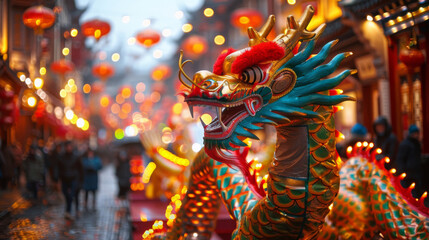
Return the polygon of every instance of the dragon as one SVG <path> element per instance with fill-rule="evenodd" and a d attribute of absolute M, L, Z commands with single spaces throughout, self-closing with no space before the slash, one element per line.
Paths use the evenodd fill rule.
<path fill-rule="evenodd" d="M 342 168 L 344 179 L 364 173 L 361 179 L 350 181 L 344 180 L 341 188 L 345 191 L 340 193 L 340 161 L 337 156 L 335 146 L 336 131 L 334 122 L 335 104 L 354 99 L 341 93 L 336 87 L 344 79 L 356 71 L 348 69 L 332 76 L 342 60 L 352 53 L 347 52 L 338 54 L 325 63 L 331 49 L 338 41 L 328 42 L 317 54 L 312 55 L 316 41 L 325 28 L 324 23 L 313 31 L 306 30 L 315 10 L 309 5 L 298 22 L 293 16 L 288 16 L 286 30 L 271 41 L 266 38 L 275 24 L 275 16 L 270 16 L 260 31 L 248 27 L 249 47 L 239 50 L 229 49 L 218 57 L 212 71 L 199 71 L 190 78 L 182 68 L 190 60 L 182 61 L 182 53 L 179 59 L 179 78 L 186 89 L 183 94 L 193 116 L 193 106 L 204 106 L 215 107 L 217 115 L 208 126 L 201 120 L 204 130 L 204 146 L 192 163 L 190 180 L 180 208 L 170 230 L 164 235 L 157 236 L 163 239 L 209 239 L 214 230 L 219 207 L 223 203 L 236 223 L 236 228 L 232 234 L 232 239 L 331 239 L 361 237 L 375 237 L 379 232 L 389 237 L 402 236 L 427 236 L 428 221 L 415 210 L 409 212 L 404 204 L 397 205 L 393 204 L 400 197 L 394 194 L 386 195 L 385 191 L 393 191 L 386 183 L 386 176 L 371 170 L 370 165 L 365 165 L 367 169 L 346 167 L 348 165 L 359 166 L 368 162 L 367 158 L 350 159 Z M 258 139 L 254 132 L 263 129 L 266 123 L 274 125 L 278 134 L 274 156 L 268 167 L 268 175 L 261 180 L 257 178 L 256 172 L 246 160 L 249 149 L 246 139 Z M 372 190 L 360 196 L 349 190 L 347 184 L 366 192 L 365 187 L 357 187 L 366 177 L 372 176 Z M 353 208 L 356 219 L 350 218 L 342 225 L 343 219 Z M 338 230 L 345 226 L 350 227 L 345 233 Z M 392 204 L 396 206 L 394 213 L 389 209 Z M 354 228 L 361 221 L 366 224 Z M 386 198 L 391 204 L 385 205 Z M 372 210 L 373 217 L 368 216 Z M 394 228 L 396 233 L 390 233 Z"/>
<path fill-rule="evenodd" d="M 419 198 L 414 198 L 411 192 L 416 183 L 404 188 L 400 182 L 408 175 L 404 173 L 398 173 L 395 168 L 388 170 L 384 167 L 391 162 L 387 157 L 377 160 L 376 155 L 381 153 L 381 149 L 373 149 L 374 143 L 359 142 L 354 146 L 349 146 L 347 150 L 348 159 L 344 163 L 340 171 L 341 184 L 338 197 L 334 201 L 331 211 L 328 215 L 321 233 L 317 239 L 375 239 L 379 237 L 389 239 L 427 239 L 429 235 L 429 209 L 423 204 L 428 193 L 426 192 Z"/>

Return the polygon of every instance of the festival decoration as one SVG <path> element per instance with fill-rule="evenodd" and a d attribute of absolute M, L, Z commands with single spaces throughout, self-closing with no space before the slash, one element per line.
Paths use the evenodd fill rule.
<path fill-rule="evenodd" d="M 109 78 L 114 75 L 115 71 L 113 66 L 110 64 L 106 62 L 101 62 L 103 63 L 99 63 L 93 66 L 92 70 L 92 74 L 97 77 L 101 79 L 102 81 L 106 81 Z"/>
<path fill-rule="evenodd" d="M 251 26 L 255 28 L 259 27 L 262 25 L 263 21 L 263 15 L 258 11 L 254 9 L 242 8 L 243 9 L 238 9 L 233 12 L 231 18 L 231 24 L 236 27 L 242 29 L 246 29 Z"/>
<path fill-rule="evenodd" d="M 399 59 L 406 65 L 409 70 L 414 70 L 414 68 L 419 67 L 425 62 L 425 58 L 421 50 L 417 47 L 416 43 L 412 40 L 410 44 L 410 46 L 408 46 L 403 50 L 400 52 Z"/>
<path fill-rule="evenodd" d="M 33 28 L 35 33 L 38 34 L 42 34 L 44 29 L 51 27 L 55 22 L 55 15 L 53 11 L 52 10 L 41 5 L 37 6 L 34 6 L 29 8 L 24 12 L 23 17 L 23 23 L 28 27 Z"/>
<path fill-rule="evenodd" d="M 111 28 L 109 23 L 105 21 L 97 19 L 95 19 L 86 22 L 82 24 L 81 28 L 83 32 L 84 35 L 88 37 L 94 37 L 97 41 L 102 37 L 106 35 L 110 32 Z"/>
<path fill-rule="evenodd" d="M 67 60 L 63 59 L 62 59 L 52 63 L 50 67 L 53 72 L 61 75 L 62 76 L 74 70 L 75 67 L 73 63 Z"/>
<path fill-rule="evenodd" d="M 189 236 L 196 239 L 208 239 L 214 230 L 220 202 L 225 204 L 231 216 L 237 223 L 231 239 L 314 239 L 320 236 L 326 218 L 340 189 L 339 162 L 336 157 L 335 138 L 342 136 L 335 128 L 334 113 L 336 104 L 353 99 L 334 88 L 356 70 L 346 70 L 327 79 L 350 53 L 340 53 L 324 64 L 330 50 L 338 41 L 332 41 L 323 46 L 319 53 L 310 58 L 317 39 L 325 28 L 324 24 L 312 32 L 306 30 L 315 10 L 309 5 L 298 22 L 292 16 L 288 17 L 287 29 L 273 41 L 268 41 L 266 37 L 274 25 L 274 16 L 270 16 L 267 22 L 259 32 L 249 27 L 249 47 L 244 50 L 229 50 L 218 57 L 212 72 L 203 70 L 198 72 L 191 79 L 182 68 L 188 61 L 182 62 L 182 53 L 179 59 L 179 79 L 187 89 L 182 93 L 192 116 L 194 106 L 207 106 L 216 108 L 217 115 L 209 125 L 201 121 L 204 131 L 204 148 L 193 161 L 189 185 L 172 227 L 166 234 L 166 239 L 179 239 Z M 384 205 L 387 197 L 375 188 L 376 194 L 374 199 L 378 208 L 374 209 L 374 217 L 380 219 L 379 232 L 392 231 L 387 236 L 427 237 L 428 219 L 413 212 L 389 212 Z M 276 125 L 277 135 L 276 149 L 266 177 L 259 177 L 260 163 L 254 166 L 245 160 L 249 150 L 247 138 L 252 139 L 258 138 L 253 132 L 264 128 L 265 124 Z M 382 191 L 388 188 L 383 180 L 374 182 Z M 396 224 L 398 216 L 407 216 L 406 223 Z M 301 51 L 294 54 L 293 50 L 298 43 L 302 43 Z M 421 204 L 427 193 L 422 198 L 414 201 Z M 380 150 L 375 150 L 371 155 L 380 154 Z M 373 196 L 364 199 L 373 201 Z M 423 213 L 426 209 L 416 209 Z M 374 224 L 370 222 L 370 232 Z M 356 215 L 347 215 L 351 218 Z"/>
<path fill-rule="evenodd" d="M 208 46 L 206 39 L 200 36 L 196 35 L 193 35 L 184 40 L 182 47 L 184 51 L 189 57 L 194 58 L 198 58 L 203 54 L 207 52 Z"/>
<path fill-rule="evenodd" d="M 152 79 L 156 81 L 162 81 L 170 77 L 171 75 L 171 68 L 170 66 L 165 64 L 162 64 L 157 66 L 152 70 L 151 75 Z"/>
<path fill-rule="evenodd" d="M 400 181 L 406 178 L 406 173 L 398 173 L 394 168 L 387 170 L 384 164 L 389 164 L 390 160 L 387 156 L 377 161 L 376 156 L 381 153 L 381 149 L 373 149 L 374 143 L 359 142 L 354 146 L 349 146 L 347 150 L 348 159 L 341 168 L 340 174 L 341 180 L 339 195 L 334 201 L 330 212 L 320 235 L 318 239 L 340 239 L 344 238 L 355 239 L 373 239 L 378 237 L 380 233 L 387 239 L 426 239 L 429 235 L 429 208 L 425 207 L 424 201 L 427 196 L 427 192 L 417 199 L 412 196 L 411 191 L 415 186 L 414 182 L 407 188 L 402 187 Z"/>
<path fill-rule="evenodd" d="M 147 29 L 140 32 L 136 35 L 136 40 L 141 44 L 147 48 L 149 48 L 156 44 L 160 41 L 161 37 L 161 35 L 156 31 L 151 29 Z"/>

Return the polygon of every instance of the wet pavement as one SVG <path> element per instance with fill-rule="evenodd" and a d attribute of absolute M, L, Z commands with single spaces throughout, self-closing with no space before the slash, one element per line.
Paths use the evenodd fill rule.
<path fill-rule="evenodd" d="M 2 211 L 3 216 L 0 216 L 0 239 L 44 239 L 55 240 L 59 239 L 108 240 L 129 240 L 131 231 L 128 219 L 128 205 L 126 201 L 116 200 L 117 189 L 113 166 L 109 165 L 104 167 L 100 172 L 99 185 L 96 210 L 92 209 L 92 204 L 89 204 L 89 209 L 83 209 L 83 190 L 80 195 L 80 210 L 76 216 L 74 209 L 71 214 L 75 217 L 74 221 L 65 220 L 64 216 L 65 204 L 61 193 L 52 193 L 43 197 L 38 201 L 30 201 L 22 198 L 18 192 L 12 192 L 5 194 L 0 194 L 3 204 L 9 200 L 10 205 L 7 211 Z"/>

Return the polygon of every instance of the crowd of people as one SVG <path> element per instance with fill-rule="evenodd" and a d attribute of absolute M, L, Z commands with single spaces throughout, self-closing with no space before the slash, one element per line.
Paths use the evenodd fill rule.
<path fill-rule="evenodd" d="M 347 146 L 354 146 L 357 142 L 370 141 L 374 142 L 374 149 L 379 148 L 382 150 L 382 154 L 376 156 L 380 159 L 387 156 L 390 160 L 390 163 L 385 166 L 389 169 L 394 168 L 400 173 L 405 172 L 409 176 L 402 181 L 402 186 L 407 187 L 412 183 L 416 183 L 415 189 L 413 192 L 416 197 L 421 195 L 428 187 L 428 181 L 423 173 L 425 168 L 421 151 L 420 134 L 420 129 L 415 125 L 409 125 L 407 136 L 400 143 L 397 137 L 393 132 L 391 126 L 386 117 L 381 116 L 373 122 L 373 130 L 374 134 L 372 139 L 368 137 L 368 131 L 365 126 L 359 123 L 355 124 L 352 128 L 350 137 L 343 143 L 338 145 L 337 150 L 342 159 L 347 159 L 346 150 Z"/>
<path fill-rule="evenodd" d="M 72 220 L 79 215 L 80 197 L 81 192 L 84 192 L 83 203 L 85 210 L 96 210 L 96 200 L 99 183 L 99 172 L 103 166 L 102 160 L 93 149 L 89 148 L 87 144 L 78 144 L 72 141 L 56 142 L 49 144 L 44 144 L 43 140 L 34 141 L 30 140 L 25 152 L 19 144 L 14 144 L 2 147 L 0 153 L 0 186 L 2 190 L 10 188 L 21 188 L 21 182 L 25 182 L 25 189 L 24 196 L 35 203 L 39 203 L 41 199 L 45 200 L 51 196 L 62 193 L 65 204 L 65 209 L 64 218 Z M 129 157 L 126 151 L 122 150 L 118 154 L 116 166 L 116 175 L 119 189 L 118 198 L 124 199 L 129 188 L 130 168 L 129 161 Z M 74 206 L 74 215 L 72 215 L 72 207 Z M 22 172 L 25 177 L 21 177 Z"/>

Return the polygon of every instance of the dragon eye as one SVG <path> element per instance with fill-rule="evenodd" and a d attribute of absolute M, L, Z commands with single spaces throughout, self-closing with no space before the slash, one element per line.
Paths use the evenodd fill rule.
<path fill-rule="evenodd" d="M 243 70 L 241 77 L 242 82 L 249 84 L 255 84 L 263 81 L 264 79 L 264 73 L 261 68 L 257 66 L 254 66 Z"/>
<path fill-rule="evenodd" d="M 212 79 L 206 79 L 202 84 L 201 86 L 204 88 L 208 88 L 207 89 L 215 86 L 216 85 L 217 85 L 215 81 Z"/>

